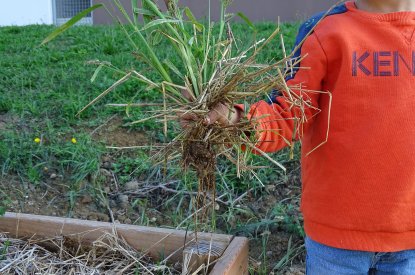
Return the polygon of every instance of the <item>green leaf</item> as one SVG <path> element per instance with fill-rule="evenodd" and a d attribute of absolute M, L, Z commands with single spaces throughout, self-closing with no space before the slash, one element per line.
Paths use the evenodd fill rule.
<path fill-rule="evenodd" d="M 185 6 L 184 11 L 186 15 L 192 23 L 193 24 L 194 24 L 196 28 L 200 33 L 203 30 L 204 26 L 200 23 L 197 21 L 195 17 L 191 11 L 187 6 L 186 8 Z"/>
<path fill-rule="evenodd" d="M 182 73 L 180 71 L 170 60 L 166 59 L 163 63 L 172 71 L 179 77 L 182 79 L 184 78 Z"/>
<path fill-rule="evenodd" d="M 178 23 L 180 23 L 180 20 L 174 19 L 158 19 L 154 20 L 145 25 L 141 30 L 142 31 L 146 30 L 153 27 L 163 24 Z"/>
<path fill-rule="evenodd" d="M 137 8 L 138 10 L 138 0 L 131 0 L 132 10 L 135 11 Z M 135 26 L 136 25 L 138 24 L 138 13 L 134 12 L 133 16 Z"/>
<path fill-rule="evenodd" d="M 138 9 L 135 11 L 133 12 L 137 12 L 136 11 L 142 14 L 143 16 L 143 20 L 145 24 L 147 24 L 151 22 L 151 21 L 155 19 L 156 15 L 152 9 L 151 11 L 151 7 L 147 1 L 143 0 L 142 1 L 142 9 Z"/>
<path fill-rule="evenodd" d="M 246 24 L 255 32 L 257 32 L 257 30 L 253 23 L 252 22 L 246 15 L 241 12 L 238 12 L 237 15 L 238 16 L 244 21 L 245 21 Z"/>
<path fill-rule="evenodd" d="M 188 42 L 189 46 L 192 46 L 194 42 L 195 38 L 194 36 L 190 38 Z"/>
<path fill-rule="evenodd" d="M 42 41 L 41 45 L 43 45 L 49 42 L 55 38 L 59 35 L 64 32 L 75 24 L 88 14 L 94 10 L 96 9 L 105 6 L 102 4 L 97 4 L 79 13 L 72 18 L 67 22 L 59 27 L 54 31 L 47 37 Z"/>
<path fill-rule="evenodd" d="M 152 32 L 151 32 L 150 36 L 148 37 L 150 37 L 150 41 L 148 42 L 150 42 L 152 46 L 156 46 L 160 44 L 161 43 L 163 39 L 163 35 L 157 30 L 156 30 Z"/>
<path fill-rule="evenodd" d="M 95 71 L 92 77 L 91 78 L 90 82 L 91 81 L 92 84 L 94 82 L 98 74 L 101 70 L 103 68 L 104 64 L 100 64 Z"/>
<path fill-rule="evenodd" d="M 133 10 L 135 14 L 140 14 L 144 16 L 156 16 L 156 14 L 155 14 L 151 11 L 147 9 L 135 8 L 133 9 L 135 10 Z"/>

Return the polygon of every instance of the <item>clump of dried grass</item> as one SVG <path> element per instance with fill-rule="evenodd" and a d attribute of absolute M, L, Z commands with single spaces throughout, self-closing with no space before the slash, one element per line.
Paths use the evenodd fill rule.
<path fill-rule="evenodd" d="M 166 148 L 169 156 L 181 151 L 183 167 L 192 167 L 196 172 L 199 180 L 199 192 L 203 197 L 202 205 L 207 195 L 215 197 L 215 178 L 216 160 L 218 156 L 223 155 L 236 165 L 238 173 L 252 169 L 247 163 L 246 159 L 255 144 L 255 120 L 249 121 L 246 118 L 234 125 L 224 126 L 218 123 L 207 126 L 204 122 L 206 114 L 218 104 L 223 103 L 229 106 L 231 113 L 233 110 L 233 106 L 239 102 L 243 102 L 267 93 L 273 89 L 285 88 L 284 76 L 279 69 L 286 60 L 282 60 L 270 65 L 264 65 L 256 63 L 256 58 L 263 48 L 280 30 L 276 30 L 268 40 L 259 42 L 248 50 L 241 53 L 235 57 L 231 53 L 233 45 L 232 38 L 228 40 L 228 45 L 224 48 L 222 57 L 210 81 L 203 85 L 203 92 L 184 108 L 184 112 L 193 114 L 197 118 L 194 124 L 183 132 L 172 142 Z M 243 145 L 247 146 L 247 152 L 240 151 Z"/>
<path fill-rule="evenodd" d="M 78 241 L 64 237 L 57 237 L 52 239 L 42 240 L 33 239 L 25 240 L 9 238 L 6 234 L 0 234 L 0 274 L 19 274 L 23 275 L 32 274 L 60 274 L 64 275 L 71 274 L 164 274 L 181 274 L 174 267 L 155 263 L 149 258 L 134 249 L 123 240 L 116 235 L 111 233 L 106 233 L 89 247 L 82 245 Z"/>
<path fill-rule="evenodd" d="M 181 119 L 178 114 L 192 114 L 195 118 L 195 122 L 162 148 L 155 157 L 158 161 L 165 162 L 180 157 L 184 168 L 190 168 L 195 170 L 199 180 L 199 189 L 198 208 L 206 203 L 208 197 L 215 198 L 215 169 L 217 156 L 224 156 L 237 166 L 238 177 L 243 171 L 249 171 L 253 168 L 248 163 L 250 151 L 255 150 L 283 169 L 282 165 L 275 161 L 262 151 L 255 149 L 255 119 L 250 121 L 245 119 L 235 125 L 224 126 L 217 124 L 207 126 L 204 122 L 206 116 L 219 102 L 231 107 L 236 103 L 249 102 L 266 97 L 272 89 L 285 90 L 285 96 L 291 107 L 299 110 L 300 117 L 294 118 L 298 122 L 295 136 L 300 136 L 302 125 L 306 120 L 304 109 L 313 107 L 310 99 L 300 87 L 296 87 L 295 92 L 285 83 L 285 77 L 301 60 L 292 60 L 286 53 L 279 27 L 267 38 L 254 42 L 243 50 L 236 45 L 229 18 L 226 13 L 226 8 L 231 1 L 221 0 L 221 14 L 219 22 L 215 24 L 211 21 L 204 23 L 197 21 L 189 9 L 179 7 L 178 0 L 165 0 L 167 11 L 163 12 L 155 0 L 142 0 L 142 7 L 138 8 L 137 1 L 132 1 L 134 14 L 132 20 L 118 0 L 113 0 L 115 4 L 129 23 L 130 27 L 119 24 L 125 32 L 128 41 L 133 47 L 133 56 L 146 63 L 150 69 L 158 73 L 158 78 L 152 79 L 134 70 L 124 72 L 105 62 L 96 61 L 90 62 L 99 66 L 92 80 L 103 67 L 124 75 L 121 78 L 84 108 L 81 112 L 130 78 L 138 80 L 150 89 L 158 90 L 162 100 L 155 111 L 150 112 L 148 117 L 132 123 L 140 123 L 149 119 L 156 119 L 164 124 L 164 134 L 167 136 L 169 121 Z M 265 65 L 259 62 L 258 56 L 275 38 L 280 39 L 284 57 L 280 60 L 269 60 Z M 156 50 L 157 46 L 154 41 L 163 41 L 171 45 L 171 49 L 181 58 L 181 64 L 173 64 L 168 60 L 163 60 Z M 240 15 L 247 23 L 249 27 L 255 27 L 245 16 Z M 191 99 L 181 93 L 184 89 L 189 92 Z M 145 24 L 140 25 L 138 18 L 141 14 Z M 289 145 L 293 144 L 293 140 L 286 140 Z M 246 151 L 241 150 L 242 145 L 246 147 Z M 136 107 L 143 107 L 139 102 Z M 126 104 L 128 109 L 133 105 Z"/>

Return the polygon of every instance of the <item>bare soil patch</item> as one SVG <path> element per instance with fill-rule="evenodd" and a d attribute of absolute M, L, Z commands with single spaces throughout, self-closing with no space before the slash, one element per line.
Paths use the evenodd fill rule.
<path fill-rule="evenodd" d="M 122 118 L 116 115 L 107 120 L 107 122 L 103 124 L 96 128 L 89 131 L 94 139 L 94 140 L 102 142 L 109 146 L 120 147 L 128 147 L 144 145 L 148 145 L 149 140 L 149 136 L 145 132 L 126 128 Z"/>
<path fill-rule="evenodd" d="M 0 131 L 5 130 L 12 127 L 13 123 L 14 125 L 18 120 L 18 118 L 8 113 L 2 114 L 0 112 Z"/>

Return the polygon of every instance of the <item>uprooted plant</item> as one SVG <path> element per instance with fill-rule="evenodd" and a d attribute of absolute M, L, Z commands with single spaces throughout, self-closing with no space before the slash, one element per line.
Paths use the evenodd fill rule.
<path fill-rule="evenodd" d="M 223 155 L 237 166 L 238 175 L 244 171 L 249 171 L 254 168 L 248 164 L 247 159 L 252 149 L 266 157 L 275 164 L 284 169 L 280 164 L 255 147 L 255 120 L 243 119 L 237 124 L 226 127 L 216 124 L 207 126 L 204 122 L 206 114 L 221 102 L 230 107 L 238 103 L 248 102 L 267 95 L 273 89 L 284 90 L 287 101 L 291 104 L 291 108 L 297 108 L 304 114 L 304 108 L 314 108 L 305 93 L 298 93 L 299 87 L 295 93 L 286 84 L 287 64 L 292 68 L 299 64 L 301 58 L 294 60 L 286 53 L 279 27 L 268 37 L 254 41 L 243 49 L 239 48 L 233 34 L 230 22 L 233 16 L 226 13 L 230 0 L 220 0 L 221 11 L 219 23 L 212 22 L 209 15 L 208 22 L 199 22 L 188 8 L 181 8 L 176 0 L 165 0 L 166 10 L 159 6 L 155 0 L 141 0 L 141 7 L 137 6 L 139 1 L 132 1 L 133 17 L 129 15 L 118 0 L 113 1 L 128 24 L 122 24 L 121 18 L 113 16 L 119 23 L 133 49 L 133 57 L 147 64 L 149 69 L 157 72 L 158 78 L 151 79 L 143 73 L 134 70 L 124 71 L 106 62 L 100 61 L 89 62 L 99 66 L 93 77 L 104 67 L 124 75 L 120 79 L 81 110 L 80 113 L 130 78 L 139 81 L 149 89 L 159 90 L 162 100 L 158 108 L 145 118 L 132 123 L 140 123 L 150 119 L 156 119 L 164 123 L 164 134 L 167 136 L 169 121 L 176 120 L 183 114 L 192 114 L 195 118 L 195 123 L 181 132 L 161 150 L 155 155 L 156 161 L 165 162 L 180 157 L 184 168 L 192 168 L 198 176 L 199 196 L 196 200 L 198 209 L 210 196 L 214 201 L 215 193 L 215 169 L 217 156 Z M 270 60 L 263 64 L 258 61 L 258 56 L 264 48 L 276 39 L 280 39 L 284 57 L 280 60 Z M 180 57 L 181 64 L 174 64 L 157 52 L 156 47 L 161 42 L 168 43 L 173 51 Z M 80 14 L 50 35 L 43 43 L 46 43 L 80 19 L 89 12 L 104 5 L 98 4 Z M 297 133 L 301 134 L 301 125 L 306 119 L 304 115 L 297 118 Z M 238 14 L 252 29 L 254 25 L 242 14 Z M 182 91 L 186 91 L 188 95 L 184 96 Z M 286 140 L 291 145 L 293 141 Z"/>

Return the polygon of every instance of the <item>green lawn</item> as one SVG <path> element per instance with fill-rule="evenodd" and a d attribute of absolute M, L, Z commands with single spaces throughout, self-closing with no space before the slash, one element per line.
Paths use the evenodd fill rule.
<path fill-rule="evenodd" d="M 123 115 L 124 110 L 105 107 L 105 103 L 156 102 L 161 102 L 158 92 L 146 91 L 142 84 L 131 80 L 119 87 L 115 91 L 78 117 L 74 114 L 123 75 L 103 69 L 92 84 L 91 79 L 97 66 L 86 64 L 92 60 L 109 61 L 115 66 L 126 71 L 133 69 L 140 72 L 146 68 L 141 62 L 135 59 L 122 31 L 116 27 L 74 27 L 63 35 L 46 46 L 39 47 L 40 42 L 54 29 L 50 26 L 28 26 L 26 27 L 0 27 L 0 114 L 8 123 L 8 127 L 0 132 L 0 162 L 2 175 L 17 173 L 23 179 L 33 183 L 41 179 L 41 169 L 45 166 L 58 166 L 62 173 L 69 171 L 77 182 L 97 170 L 98 157 L 105 152 L 103 145 L 90 139 L 89 132 L 101 124 L 114 114 L 119 113 L 123 116 L 125 121 L 137 120 L 144 115 L 140 110 L 133 110 L 129 113 L 130 117 Z M 145 130 L 151 139 L 156 141 L 161 138 L 161 129 L 157 123 L 150 121 L 124 131 Z M 241 39 L 241 45 L 252 38 L 252 34 L 244 24 L 234 24 L 235 36 Z M 287 24 L 282 26 L 287 48 L 291 48 L 296 30 L 296 26 Z M 275 25 L 270 23 L 257 24 L 258 32 L 257 37 L 266 37 L 275 29 Z M 274 44 L 262 53 L 265 60 L 282 53 L 277 39 Z M 180 64 L 176 56 L 169 55 L 167 46 L 160 45 L 159 50 L 165 53 L 166 57 L 175 64 Z M 42 138 L 42 145 L 33 142 L 36 137 Z M 78 142 L 75 147 L 70 141 L 75 136 Z M 145 70 L 146 74 L 151 76 L 153 72 Z"/>
<path fill-rule="evenodd" d="M 154 120 L 131 127 L 121 125 L 145 117 L 143 111 L 135 109 L 129 110 L 105 107 L 106 103 L 160 102 L 160 94 L 148 90 L 140 83 L 130 80 L 119 87 L 101 101 L 87 110 L 79 117 L 74 116 L 78 111 L 123 75 L 103 69 L 95 80 L 90 82 L 97 67 L 87 63 L 92 60 L 106 61 L 125 71 L 133 69 L 149 76 L 154 75 L 133 55 L 121 29 L 111 26 L 76 26 L 45 46 L 39 46 L 42 41 L 55 27 L 42 25 L 22 27 L 0 27 L 0 182 L 0 213 L 14 201 L 21 200 L 10 192 L 9 182 L 16 182 L 28 190 L 46 187 L 42 184 L 56 184 L 54 177 L 60 177 L 59 189 L 62 197 L 69 203 L 69 215 L 75 216 L 72 211 L 82 197 L 87 193 L 97 200 L 109 200 L 101 206 L 110 205 L 116 193 L 103 178 L 102 170 L 110 170 L 121 187 L 132 180 L 157 181 L 162 177 L 161 167 L 153 166 L 149 158 L 148 150 L 107 150 L 106 145 L 128 146 L 161 142 L 163 138 L 161 125 Z M 260 215 L 248 206 L 233 205 L 218 215 L 218 227 L 221 231 L 254 236 L 259 228 L 267 228 L 278 223 L 278 230 L 299 236 L 303 233 L 301 227 L 292 213 L 293 204 L 275 202 Z M 265 187 L 281 182 L 289 182 L 289 177 L 274 167 L 258 170 L 256 177 L 249 175 L 237 180 L 235 168 L 222 160 L 219 169 L 218 194 L 227 194 L 230 201 L 250 188 L 253 198 L 271 193 Z M 168 167 L 169 180 L 179 180 L 174 189 L 181 192 L 195 190 L 195 182 L 193 174 L 182 175 L 180 167 L 173 165 Z M 162 202 L 172 203 L 177 210 L 164 225 L 176 226 L 187 214 L 185 195 L 175 193 Z M 242 47 L 252 40 L 253 34 L 244 24 L 233 24 L 233 31 Z M 283 24 L 282 29 L 287 49 L 292 48 L 298 24 Z M 153 208 L 152 204 L 160 202 L 148 199 L 130 197 L 130 210 Z M 282 52 L 278 38 L 262 54 L 261 59 L 279 58 Z M 258 31 L 257 38 L 266 37 L 277 27 L 271 23 L 256 24 Z M 181 65 L 176 56 L 171 54 L 167 45 L 158 45 L 158 51 L 173 63 Z M 140 213 L 132 222 L 151 226 L 151 219 L 147 212 Z M 288 160 L 288 151 L 274 156 L 289 166 L 293 163 Z M 253 158 L 254 163 L 264 165 L 270 164 L 258 157 Z M 265 239 L 259 236 L 261 244 Z M 106 167 L 106 162 L 110 162 L 110 167 Z M 243 217 L 234 221 L 235 217 Z M 174 136 L 174 130 L 169 135 Z"/>

